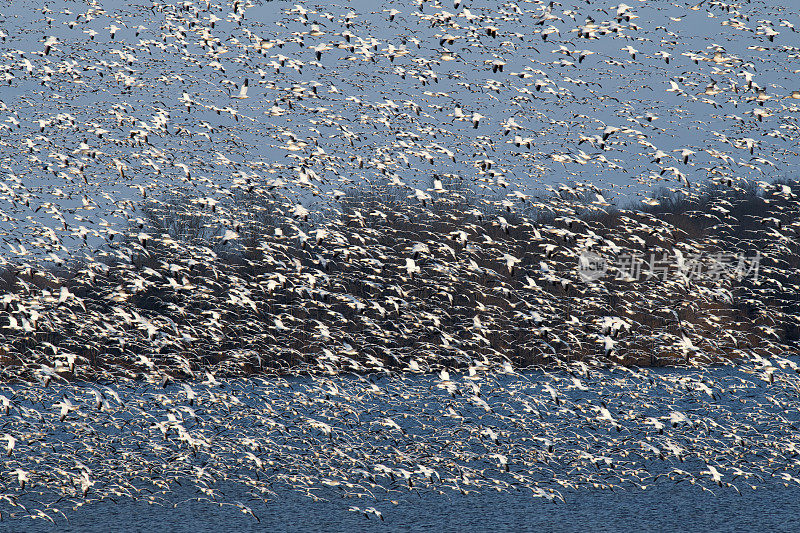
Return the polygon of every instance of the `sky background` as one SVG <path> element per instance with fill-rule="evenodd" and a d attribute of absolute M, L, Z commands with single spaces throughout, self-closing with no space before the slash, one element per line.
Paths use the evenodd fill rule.
<path fill-rule="evenodd" d="M 3 182 L 0 205 L 6 259 L 44 252 L 82 252 L 87 243 L 102 243 L 112 231 L 124 230 L 142 203 L 178 192 L 201 205 L 251 187 L 267 187 L 292 205 L 299 202 L 313 211 L 331 198 L 332 191 L 396 183 L 404 194 L 431 187 L 433 175 L 452 175 L 450 182 L 496 201 L 513 193 L 536 194 L 549 187 L 579 182 L 596 184 L 609 201 L 625 204 L 664 185 L 688 193 L 710 178 L 735 186 L 795 176 L 798 99 L 789 98 L 798 84 L 798 16 L 776 1 L 735 4 L 652 1 L 569 3 L 467 1 L 462 3 L 406 2 L 289 3 L 33 2 L 22 0 L 1 14 L 0 140 Z M 247 99 L 230 98 L 247 78 Z M 45 56 L 45 40 L 57 38 Z M 694 151 L 684 164 L 680 150 Z M 475 128 L 473 113 L 483 115 Z M 459 105 L 466 118 L 454 116 Z M 758 101 L 759 87 L 767 98 Z"/>

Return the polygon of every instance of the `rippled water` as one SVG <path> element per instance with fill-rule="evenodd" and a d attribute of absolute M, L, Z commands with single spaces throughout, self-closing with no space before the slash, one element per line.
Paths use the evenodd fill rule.
<path fill-rule="evenodd" d="M 718 490 L 714 496 L 694 485 L 663 483 L 655 488 L 644 491 L 611 492 L 590 490 L 566 493 L 564 503 L 549 503 L 520 494 L 494 493 L 468 495 L 409 497 L 397 505 L 384 506 L 384 522 L 345 510 L 349 503 L 337 498 L 329 502 L 314 502 L 293 492 L 280 493 L 280 498 L 262 506 L 257 513 L 260 522 L 234 508 L 189 502 L 176 508 L 167 508 L 134 502 L 102 503 L 82 508 L 70 515 L 70 523 L 62 519 L 54 526 L 44 521 L 18 521 L 0 524 L 2 531 L 71 531 L 78 532 L 125 531 L 138 532 L 161 531 L 181 532 L 252 531 L 296 531 L 300 532 L 359 531 L 624 531 L 797 531 L 800 526 L 800 487 L 774 487 L 752 491 Z"/>
<path fill-rule="evenodd" d="M 376 499 L 350 497 L 342 490 L 324 487 L 326 472 L 317 472 L 316 501 L 292 489 L 262 473 L 262 480 L 275 492 L 264 501 L 255 499 L 241 483 L 232 483 L 238 462 L 226 459 L 229 471 L 217 464 L 216 479 L 232 476 L 214 485 L 220 492 L 220 504 L 197 500 L 200 495 L 190 480 L 173 486 L 158 506 L 123 497 L 71 507 L 82 499 L 55 501 L 48 509 L 59 508 L 67 517 L 51 513 L 57 524 L 18 516 L 0 523 L 0 531 L 382 531 L 795 531 L 800 503 L 800 482 L 781 480 L 782 472 L 796 472 L 790 447 L 797 406 L 791 395 L 794 373 L 780 373 L 772 384 L 743 367 L 720 367 L 703 370 L 663 369 L 637 374 L 627 370 L 598 372 L 589 391 L 562 388 L 562 400 L 576 409 L 600 393 L 613 411 L 613 405 L 656 415 L 679 407 L 697 421 L 716 419 L 750 439 L 755 447 L 746 455 L 732 444 L 727 450 L 718 439 L 726 431 L 708 433 L 709 442 L 722 454 L 712 458 L 698 442 L 683 462 L 666 454 L 663 461 L 643 458 L 636 445 L 643 431 L 632 418 L 621 434 L 609 428 L 579 429 L 601 449 L 591 451 L 615 456 L 613 466 L 574 461 L 578 451 L 563 453 L 570 445 L 566 437 L 556 445 L 555 454 L 525 467 L 516 463 L 534 443 L 509 438 L 515 469 L 537 468 L 542 487 L 557 486 L 546 474 L 577 480 L 568 470 L 580 464 L 611 483 L 618 483 L 626 465 L 636 465 L 648 472 L 645 491 L 626 481 L 622 490 L 600 490 L 583 483 L 582 489 L 559 488 L 563 501 L 534 497 L 530 488 L 497 492 L 491 484 L 468 486 L 466 494 L 415 478 L 419 485 L 410 488 L 400 481 L 375 488 Z M 392 410 L 400 421 L 399 409 L 411 417 L 404 424 L 422 450 L 442 454 L 438 439 L 452 429 L 452 422 L 440 418 L 429 431 L 414 427 L 416 417 L 429 422 L 451 400 L 437 385 L 440 381 L 431 375 L 387 379 L 371 378 L 382 393 L 349 402 L 361 412 L 361 425 L 350 427 L 330 417 L 335 433 L 350 431 L 349 440 L 361 434 L 366 444 L 374 415 Z M 316 409 L 300 391 L 325 395 L 323 389 L 313 389 L 317 377 L 287 380 L 238 380 L 225 385 L 244 399 L 256 402 L 244 410 L 275 407 L 286 401 L 285 409 Z M 566 379 L 555 374 L 537 372 L 498 377 L 486 397 L 499 411 L 482 415 L 478 408 L 467 424 L 500 424 L 503 412 L 520 414 L 512 404 L 542 393 L 541 386 Z M 529 420 L 530 426 L 541 420 L 550 431 L 564 431 L 567 413 L 554 407 Z M 715 486 L 702 471 L 709 464 L 717 464 L 736 488 Z M 340 375 L 328 383 L 351 393 L 371 382 Z M 65 393 L 79 399 L 80 386 L 40 390 L 45 405 Z M 699 433 L 681 426 L 668 426 L 664 431 L 688 446 Z M 73 437 L 61 437 L 60 431 L 75 431 L 68 418 L 43 450 L 66 447 Z M 129 407 L 152 396 L 157 391 L 143 386 L 130 392 L 126 402 Z M 702 379 L 718 391 L 713 399 L 686 386 Z M 762 474 L 748 480 L 735 475 L 736 464 Z M 283 461 L 301 461 L 309 450 L 299 445 Z M 672 468 L 684 469 L 695 475 L 676 481 L 667 475 Z M 351 507 L 379 509 L 384 520 L 355 511 Z M 372 460 L 393 463 L 391 444 L 383 452 Z M 217 450 L 235 439 L 231 433 L 214 441 Z M 197 414 L 203 418 L 208 399 L 201 393 Z M 243 424 L 237 432 L 256 435 L 257 427 Z M 91 464 L 97 475 L 106 464 L 97 456 Z M 325 454 L 328 438 L 319 439 L 314 449 Z M 302 463 L 279 464 L 287 473 Z M 139 438 L 132 433 L 126 445 L 131 448 Z M 453 383 L 464 383 L 464 376 L 452 374 Z M 256 518 L 243 513 L 239 504 L 251 509 Z M 152 444 L 171 445 L 156 435 Z M 475 465 L 498 475 L 497 467 Z M 180 394 L 170 386 L 164 392 L 176 397 Z M 283 393 L 276 383 L 292 384 Z M 468 402 L 456 406 L 467 415 Z M 25 505 L 37 504 L 28 493 Z M 784 404 L 773 403 L 776 397 L 784 398 Z M 29 447 L 30 461 L 37 448 Z M 23 461 L 16 453 L 10 461 Z M 159 416 L 155 406 L 149 416 Z"/>

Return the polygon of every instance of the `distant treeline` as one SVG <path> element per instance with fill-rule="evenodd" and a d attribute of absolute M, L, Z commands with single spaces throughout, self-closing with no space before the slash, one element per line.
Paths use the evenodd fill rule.
<path fill-rule="evenodd" d="M 161 375 L 163 380 L 212 368 L 217 372 L 244 373 L 300 366 L 325 370 L 416 369 L 482 364 L 547 365 L 557 360 L 614 362 L 629 365 L 701 364 L 793 353 L 798 336 L 800 251 L 797 242 L 800 219 L 798 183 L 775 183 L 759 188 L 710 187 L 690 194 L 665 189 L 640 207 L 617 208 L 608 204 L 593 185 L 566 186 L 540 198 L 517 193 L 482 198 L 455 180 L 438 180 L 433 188 L 357 187 L 335 194 L 336 201 L 316 205 L 286 198 L 274 190 L 253 188 L 216 201 L 179 192 L 146 203 L 117 242 L 60 266 L 16 265 L 3 272 L 2 360 L 7 373 L 45 378 Z M 610 270 L 598 279 L 584 280 L 578 267 L 581 256 L 590 253 L 604 259 Z M 651 257 L 665 267 L 655 276 L 646 276 Z M 634 256 L 644 261 L 643 271 L 625 270 Z M 741 269 L 718 269 L 720 258 Z M 759 254 L 757 280 L 752 258 Z"/>

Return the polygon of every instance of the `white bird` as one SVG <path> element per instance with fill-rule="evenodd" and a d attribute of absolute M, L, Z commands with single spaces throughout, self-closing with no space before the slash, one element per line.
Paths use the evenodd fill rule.
<path fill-rule="evenodd" d="M 249 98 L 247 94 L 249 86 L 249 80 L 246 78 L 239 89 L 239 92 L 236 94 L 231 94 L 231 98 L 238 99 L 244 99 Z"/>
<path fill-rule="evenodd" d="M 44 44 L 44 51 L 45 55 L 49 55 L 49 54 L 51 50 L 55 45 L 59 43 L 58 39 L 54 36 L 49 36 L 45 39 Z"/>
<path fill-rule="evenodd" d="M 421 271 L 421 269 L 412 258 L 405 258 L 405 269 L 408 275 L 412 277 L 416 274 L 419 274 Z"/>
<path fill-rule="evenodd" d="M 680 152 L 682 159 L 684 164 L 688 164 L 688 161 L 690 157 L 696 153 L 696 152 L 692 150 L 687 148 L 682 148 L 684 149 L 677 149 L 673 151 L 676 152 Z"/>
<path fill-rule="evenodd" d="M 514 270 L 516 265 L 522 262 L 522 260 L 509 254 L 504 254 L 503 259 L 504 259 L 509 272 L 509 275 L 513 276 Z"/>
<path fill-rule="evenodd" d="M 239 233 L 230 229 L 226 229 L 224 234 L 221 239 L 221 244 L 224 245 L 233 240 L 235 240 L 239 238 Z"/>
<path fill-rule="evenodd" d="M 6 448 L 6 455 L 10 457 L 14 450 L 17 440 L 16 438 L 9 434 L 5 434 L 3 438 L 7 441 Z"/>

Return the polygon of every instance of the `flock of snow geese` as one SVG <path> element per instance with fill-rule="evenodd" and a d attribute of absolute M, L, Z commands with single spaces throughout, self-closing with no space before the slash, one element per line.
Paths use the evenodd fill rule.
<path fill-rule="evenodd" d="M 752 490 L 769 483 L 799 484 L 797 327 L 800 218 L 796 183 L 800 62 L 799 15 L 777 2 L 592 2 L 449 0 L 328 3 L 184 0 L 22 2 L 0 16 L 0 372 L 1 516 L 67 520 L 71 509 L 99 500 L 132 498 L 174 506 L 176 488 L 210 504 L 232 505 L 254 518 L 287 487 L 317 498 L 339 497 L 368 519 L 385 519 L 394 503 L 416 494 L 496 490 L 560 501 L 576 489 L 644 489 L 659 483 L 691 483 L 703 490 Z M 664 276 L 634 277 L 614 265 L 631 256 L 670 262 Z M 605 278 L 581 280 L 577 260 L 588 251 L 613 265 Z M 717 268 L 722 256 L 738 265 L 753 255 L 746 271 Z M 703 266 L 706 277 L 686 275 L 689 259 Z"/>

